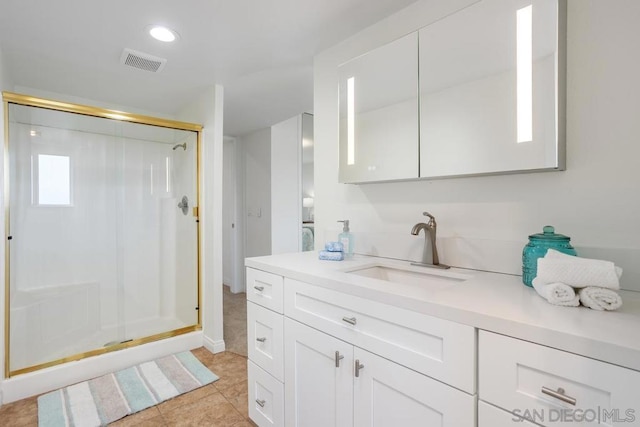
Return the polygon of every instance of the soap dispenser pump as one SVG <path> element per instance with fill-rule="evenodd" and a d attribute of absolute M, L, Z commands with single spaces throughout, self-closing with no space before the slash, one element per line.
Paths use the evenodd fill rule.
<path fill-rule="evenodd" d="M 338 236 L 338 241 L 343 244 L 343 249 L 345 257 L 352 257 L 354 248 L 353 242 L 354 244 L 353 236 L 349 228 L 349 220 L 340 220 L 336 222 L 343 222 L 343 228 L 342 232 Z"/>

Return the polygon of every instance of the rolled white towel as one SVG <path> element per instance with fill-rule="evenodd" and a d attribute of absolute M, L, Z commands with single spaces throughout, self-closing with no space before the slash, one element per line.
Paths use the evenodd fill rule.
<path fill-rule="evenodd" d="M 622 299 L 618 293 L 610 289 L 595 287 L 586 287 L 578 290 L 579 299 L 583 306 L 596 310 L 616 310 L 622 306 Z"/>
<path fill-rule="evenodd" d="M 532 282 L 534 288 L 538 294 L 552 304 L 562 306 L 576 307 L 580 305 L 578 296 L 576 294 L 574 288 L 562 283 L 546 283 L 537 278 L 535 278 Z"/>
<path fill-rule="evenodd" d="M 619 278 L 622 273 L 622 269 L 616 266 L 613 262 L 601 260 L 582 258 L 564 254 L 549 248 L 545 257 L 537 259 L 537 274 L 536 278 L 545 283 L 552 283 L 561 282 L 574 288 L 595 287 L 613 289 L 620 289 Z"/>

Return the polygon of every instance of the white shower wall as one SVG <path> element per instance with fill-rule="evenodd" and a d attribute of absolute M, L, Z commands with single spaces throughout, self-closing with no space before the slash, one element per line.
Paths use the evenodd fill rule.
<path fill-rule="evenodd" d="M 166 248 L 168 252 L 172 247 L 176 254 L 166 252 L 167 259 L 174 259 L 175 275 L 166 276 L 173 279 L 173 283 L 169 283 L 164 289 L 170 289 L 174 294 L 172 303 L 169 307 L 173 310 L 177 319 L 186 324 L 194 324 L 197 317 L 198 289 L 195 285 L 198 280 L 198 259 L 197 228 L 196 219 L 193 215 L 193 207 L 197 206 L 196 176 L 197 172 L 197 144 L 195 134 L 186 141 L 180 139 L 180 143 L 187 142 L 186 150 L 179 148 L 172 152 L 173 156 L 173 167 L 171 175 L 173 179 L 173 204 L 169 204 L 164 212 L 175 217 L 175 225 L 163 225 L 163 230 L 171 230 L 173 233 L 162 233 L 163 237 L 174 240 L 173 246 Z M 186 195 L 189 199 L 189 208 L 186 215 L 176 208 L 178 203 Z"/>
<path fill-rule="evenodd" d="M 197 258 L 196 253 L 197 225 L 191 211 L 185 216 L 177 207 L 180 198 L 186 194 L 191 202 L 196 200 L 195 133 L 186 150 L 172 150 L 171 144 L 130 139 L 48 127 L 39 129 L 36 137 L 29 136 L 33 126 L 11 123 L 11 130 L 11 285 L 11 366 L 12 370 L 99 348 L 108 343 L 134 339 L 197 323 Z M 41 206 L 33 197 L 33 164 L 39 153 L 70 157 L 71 203 L 67 206 Z"/>

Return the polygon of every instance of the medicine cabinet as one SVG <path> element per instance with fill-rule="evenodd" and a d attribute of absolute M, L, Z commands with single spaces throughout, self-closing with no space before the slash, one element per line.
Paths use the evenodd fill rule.
<path fill-rule="evenodd" d="M 565 134 L 566 0 L 483 0 L 392 42 L 366 53 L 339 66 L 340 98 L 340 183 L 355 183 L 524 172 L 565 170 Z"/>

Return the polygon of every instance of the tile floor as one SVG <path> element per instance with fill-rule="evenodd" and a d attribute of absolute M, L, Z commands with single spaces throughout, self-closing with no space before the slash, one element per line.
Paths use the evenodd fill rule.
<path fill-rule="evenodd" d="M 246 293 L 240 293 L 234 294 L 230 292 L 229 287 L 225 285 L 223 294 L 224 330 L 224 335 L 226 350 L 241 355 L 247 356 L 247 310 Z"/>
<path fill-rule="evenodd" d="M 247 396 L 246 317 L 246 307 L 245 294 L 231 294 L 225 286 L 224 302 L 225 322 L 224 332 L 227 352 L 213 354 L 204 348 L 195 349 L 191 352 L 206 366 L 220 377 L 218 381 L 122 419 L 110 425 L 115 427 L 134 426 L 212 426 L 247 427 L 256 425 L 248 419 Z M 37 396 L 0 406 L 0 427 L 37 426 Z"/>
<path fill-rule="evenodd" d="M 220 377 L 218 381 L 122 419 L 110 425 L 115 427 L 134 426 L 216 426 L 243 427 L 256 426 L 248 419 L 247 398 L 247 357 L 229 352 L 214 354 L 203 348 L 191 351 L 197 358 Z M 7 427 L 37 426 L 37 396 L 0 406 L 0 426 Z"/>

